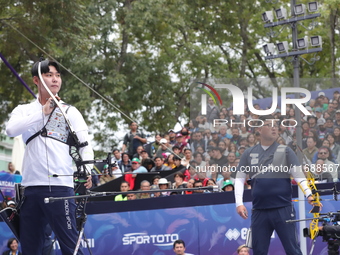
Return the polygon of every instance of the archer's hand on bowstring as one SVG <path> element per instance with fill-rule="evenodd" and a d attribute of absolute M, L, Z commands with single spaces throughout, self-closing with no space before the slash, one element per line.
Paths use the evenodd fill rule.
<path fill-rule="evenodd" d="M 50 97 L 51 98 L 48 98 L 45 104 L 44 106 L 43 104 L 43 112 L 45 116 L 50 115 L 53 110 L 55 106 L 55 104 L 54 100 Z M 60 98 L 57 96 L 56 97 L 56 98 L 59 102 Z"/>

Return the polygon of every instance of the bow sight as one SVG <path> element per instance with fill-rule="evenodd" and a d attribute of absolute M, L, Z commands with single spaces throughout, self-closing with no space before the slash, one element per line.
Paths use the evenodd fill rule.
<path fill-rule="evenodd" d="M 70 148 L 70 154 L 74 161 L 76 165 L 77 170 L 74 174 L 74 180 L 75 188 L 74 186 L 75 194 L 78 195 L 83 195 L 87 194 L 87 190 L 84 185 L 86 183 L 87 179 L 88 176 L 92 174 L 86 170 L 86 165 L 89 164 L 104 163 L 108 165 L 109 166 L 108 173 L 111 177 L 112 175 L 112 167 L 118 166 L 116 161 L 112 161 L 111 153 L 108 153 L 108 155 L 106 159 L 100 160 L 89 160 L 83 161 L 80 156 L 78 151 L 76 149 L 73 153 L 71 147 Z"/>

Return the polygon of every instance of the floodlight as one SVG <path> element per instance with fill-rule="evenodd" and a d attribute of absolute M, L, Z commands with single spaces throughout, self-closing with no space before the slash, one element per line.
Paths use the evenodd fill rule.
<path fill-rule="evenodd" d="M 282 19 L 286 19 L 287 17 L 287 12 L 286 8 L 281 7 L 281 8 L 275 10 L 276 16 L 278 20 Z"/>
<path fill-rule="evenodd" d="M 284 52 L 288 53 L 288 42 L 286 41 L 282 42 L 277 43 L 277 48 L 279 52 Z"/>
<path fill-rule="evenodd" d="M 269 55 L 273 55 L 274 53 L 274 43 L 270 43 L 263 45 L 263 48 L 266 54 Z"/>
<path fill-rule="evenodd" d="M 273 12 L 271 11 L 267 11 L 263 13 L 262 14 L 262 20 L 267 23 L 268 22 L 273 22 Z"/>
<path fill-rule="evenodd" d="M 308 5 L 308 11 L 310 12 L 314 12 L 318 11 L 318 2 L 309 2 Z"/>
<path fill-rule="evenodd" d="M 311 46 L 318 47 L 316 46 L 321 47 L 322 47 L 322 40 L 321 36 L 314 36 L 310 37 L 310 40 Z"/>
<path fill-rule="evenodd" d="M 306 36 L 303 38 L 301 38 L 297 39 L 297 48 L 300 49 L 304 48 L 308 48 L 308 37 Z"/>
<path fill-rule="evenodd" d="M 305 12 L 306 8 L 304 4 L 298 4 L 294 6 L 294 11 L 295 15 L 300 15 L 305 14 Z"/>

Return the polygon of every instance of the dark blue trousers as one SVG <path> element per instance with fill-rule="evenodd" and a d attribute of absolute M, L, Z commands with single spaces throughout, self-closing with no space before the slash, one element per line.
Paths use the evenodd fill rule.
<path fill-rule="evenodd" d="M 73 188 L 58 186 L 34 186 L 30 187 L 26 187 L 24 193 L 24 202 L 21 208 L 20 215 L 20 239 L 23 255 L 38 255 L 42 254 L 45 240 L 45 229 L 48 223 L 50 225 L 58 240 L 63 255 L 73 255 L 78 237 L 78 232 L 76 228 L 76 224 L 75 213 L 76 205 L 73 200 L 63 200 L 45 204 L 44 202 L 44 198 L 49 197 L 62 197 L 73 196 L 74 192 Z M 78 251 L 78 254 L 83 255 L 82 251 Z"/>
<path fill-rule="evenodd" d="M 270 243 L 272 233 L 275 230 L 280 239 L 283 246 L 287 255 L 302 255 L 298 242 L 296 227 L 296 223 L 286 223 L 285 220 L 291 220 L 296 218 L 294 206 L 289 206 L 280 208 L 261 210 L 253 209 L 251 218 L 252 234 L 253 255 L 267 255 Z"/>

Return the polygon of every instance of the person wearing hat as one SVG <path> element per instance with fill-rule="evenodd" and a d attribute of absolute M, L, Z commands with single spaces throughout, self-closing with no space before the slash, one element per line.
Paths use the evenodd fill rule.
<path fill-rule="evenodd" d="M 251 226 L 253 230 L 256 230 L 256 234 L 252 236 L 253 253 L 258 255 L 261 254 L 268 254 L 271 236 L 275 229 L 279 237 L 285 250 L 285 253 L 289 255 L 302 255 L 298 242 L 297 232 L 295 224 L 287 224 L 285 220 L 291 220 L 295 219 L 295 211 L 292 202 L 292 192 L 291 175 L 304 192 L 308 202 L 312 205 L 314 198 L 305 178 L 301 165 L 296 155 L 290 147 L 286 146 L 280 146 L 276 141 L 278 137 L 278 125 L 272 122 L 274 117 L 271 115 L 265 115 L 258 118 L 264 122 L 262 126 L 257 129 L 260 135 L 260 143 L 246 150 L 243 154 L 237 167 L 237 173 L 235 181 L 235 190 L 236 212 L 244 219 L 248 219 L 248 210 L 243 203 L 244 183 L 248 174 L 251 181 L 253 202 L 252 203 L 253 207 L 251 213 Z M 270 169 L 275 168 L 275 171 L 265 171 Z"/>
<path fill-rule="evenodd" d="M 160 178 L 158 181 L 158 185 L 159 189 L 168 189 L 169 187 L 169 181 L 165 178 Z"/>
<path fill-rule="evenodd" d="M 151 192 L 150 197 L 160 197 L 161 193 L 157 191 L 157 192 L 152 193 Z M 155 184 L 151 185 L 150 191 L 151 190 L 159 190 L 159 188 L 158 184 L 156 184 L 158 185 Z"/>
<path fill-rule="evenodd" d="M 176 142 L 173 147 L 178 147 L 179 149 L 179 153 L 183 153 L 185 148 L 190 148 L 190 146 L 187 142 L 183 141 L 183 135 L 181 133 L 177 133 L 176 136 Z M 177 152 L 176 154 L 178 154 Z"/>
<path fill-rule="evenodd" d="M 160 145 L 156 153 L 156 157 L 163 157 L 163 153 L 172 153 L 172 145 L 169 144 L 167 139 L 166 138 L 162 138 L 160 141 Z"/>
<path fill-rule="evenodd" d="M 144 173 L 148 172 L 146 168 L 142 166 L 141 167 L 141 162 L 139 158 L 133 158 L 131 161 L 131 168 L 133 173 Z"/>
<path fill-rule="evenodd" d="M 246 148 L 245 146 L 239 146 L 238 148 L 238 152 L 240 156 L 238 157 L 241 157 L 244 152 Z"/>
<path fill-rule="evenodd" d="M 221 174 L 223 178 L 222 178 L 216 182 L 217 186 L 218 186 L 219 190 L 223 190 L 224 184 L 226 181 L 230 181 L 234 184 L 235 179 L 231 177 L 232 172 L 228 169 L 230 168 L 224 168 L 221 173 Z"/>
<path fill-rule="evenodd" d="M 317 107 L 315 110 L 315 115 L 317 119 L 324 117 L 323 116 L 322 112 L 323 114 L 323 109 L 321 107 Z"/>
<path fill-rule="evenodd" d="M 318 93 L 318 97 L 324 97 L 325 95 L 325 93 L 321 91 L 321 92 Z"/>
<path fill-rule="evenodd" d="M 325 124 L 326 122 L 324 118 L 319 118 L 317 121 L 318 130 L 317 131 L 318 136 L 320 141 L 323 141 L 327 133 L 326 130 Z"/>
<path fill-rule="evenodd" d="M 11 200 L 7 202 L 7 206 L 13 208 L 17 207 L 16 206 L 16 203 L 12 200 Z"/>
<path fill-rule="evenodd" d="M 166 178 L 163 178 L 159 179 L 158 185 L 160 190 L 169 189 L 169 183 L 167 179 Z M 170 194 L 170 192 L 161 192 L 160 196 L 162 197 L 163 196 L 169 196 Z"/>
<path fill-rule="evenodd" d="M 176 134 L 173 129 L 171 129 L 168 131 L 169 139 L 170 139 L 169 144 L 173 146 L 176 142 Z"/>
<path fill-rule="evenodd" d="M 280 119 L 281 117 L 281 110 L 277 108 L 274 112 L 274 115 L 276 119 Z"/>
<path fill-rule="evenodd" d="M 223 182 L 222 191 L 233 191 L 234 189 L 234 185 L 232 181 L 231 180 L 227 180 Z"/>
<path fill-rule="evenodd" d="M 155 165 L 155 163 L 152 159 L 148 158 L 144 160 L 142 160 L 142 164 L 141 165 L 146 168 L 149 173 L 151 170 Z"/>
<path fill-rule="evenodd" d="M 133 158 L 131 161 L 131 170 L 133 174 L 128 174 L 124 175 L 125 179 L 129 184 L 130 185 L 130 189 L 133 190 L 134 188 L 135 183 L 135 179 L 138 173 L 146 173 L 148 172 L 146 168 L 143 166 L 141 166 L 141 162 L 139 158 Z"/>

